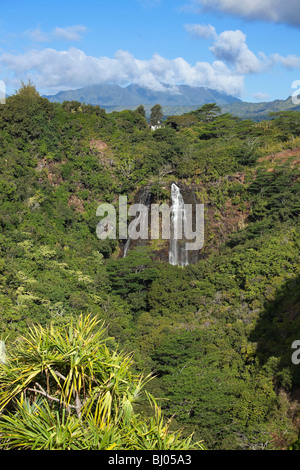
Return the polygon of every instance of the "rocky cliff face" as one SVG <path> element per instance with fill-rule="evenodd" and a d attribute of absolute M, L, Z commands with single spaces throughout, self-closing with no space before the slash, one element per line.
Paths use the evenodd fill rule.
<path fill-rule="evenodd" d="M 198 183 L 188 183 L 187 181 L 181 180 L 182 181 L 170 182 L 164 186 L 164 190 L 169 194 L 169 198 L 163 201 L 159 200 L 150 183 L 136 192 L 134 199 L 134 204 L 140 203 L 145 204 L 148 209 L 147 219 L 143 222 L 147 224 L 148 230 L 148 240 L 136 239 L 138 240 L 129 239 L 120 244 L 120 256 L 122 257 L 128 253 L 128 251 L 140 246 L 148 246 L 154 258 L 166 262 L 170 262 L 170 246 L 172 242 L 170 240 L 162 238 L 162 227 L 160 222 L 160 235 L 159 239 L 154 239 L 151 235 L 151 204 L 160 204 L 165 203 L 171 208 L 172 204 L 171 187 L 174 182 L 180 190 L 184 204 L 192 206 L 192 230 L 196 231 L 196 204 L 204 204 L 204 243 L 202 248 L 197 250 L 189 250 L 187 256 L 187 263 L 181 264 L 195 264 L 201 259 L 206 257 L 212 251 L 216 251 L 221 244 L 225 241 L 231 233 L 246 226 L 249 209 L 247 205 L 242 210 L 239 205 L 235 205 L 231 198 L 227 198 L 220 208 L 215 202 L 210 201 L 207 192 L 208 187 Z M 191 242 L 191 240 L 185 238 L 183 233 L 183 239 L 178 241 L 178 250 L 183 251 L 186 242 Z M 244 179 L 242 174 L 238 174 L 231 177 L 242 184 Z M 217 182 L 209 184 L 212 186 L 219 184 Z"/>

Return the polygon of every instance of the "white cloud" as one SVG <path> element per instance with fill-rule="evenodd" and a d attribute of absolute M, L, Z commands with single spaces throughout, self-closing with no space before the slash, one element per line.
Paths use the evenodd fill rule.
<path fill-rule="evenodd" d="M 262 92 L 258 92 L 254 94 L 253 93 L 253 97 L 255 101 L 262 102 L 268 101 L 270 99 L 270 95 L 267 93 Z"/>
<path fill-rule="evenodd" d="M 257 73 L 261 71 L 263 64 L 258 58 L 248 47 L 246 43 L 246 35 L 240 29 L 235 31 L 224 31 L 219 35 L 210 49 L 216 58 L 220 60 L 224 60 L 229 63 L 234 64 L 237 72 L 242 74 Z"/>
<path fill-rule="evenodd" d="M 300 59 L 298 56 L 294 55 L 289 55 L 285 57 L 277 53 L 273 54 L 271 54 L 270 59 L 271 63 L 275 64 L 278 63 L 289 69 L 300 68 Z"/>
<path fill-rule="evenodd" d="M 189 6 L 194 7 L 194 11 L 200 12 L 199 7 L 205 10 L 214 11 L 216 10 L 226 14 L 236 15 L 251 20 L 260 20 L 278 23 L 284 23 L 296 26 L 300 26 L 300 9 L 299 0 L 219 0 L 190 0 Z"/>
<path fill-rule="evenodd" d="M 115 53 L 114 57 L 102 57 L 88 56 L 82 50 L 73 47 L 67 50 L 57 50 L 53 48 L 35 49 L 20 53 L 0 53 L 0 68 L 1 76 L 5 78 L 9 86 L 16 86 L 16 82 L 31 78 L 39 89 L 47 93 L 55 93 L 61 90 L 78 88 L 93 84 L 114 84 L 125 85 L 133 83 L 158 91 L 165 89 L 164 83 L 169 85 L 168 90 L 172 93 L 178 93 L 177 85 L 182 84 L 207 87 L 236 96 L 241 96 L 244 92 L 244 85 L 245 75 L 264 72 L 276 65 L 288 68 L 300 68 L 300 58 L 294 55 L 282 56 L 276 53 L 266 56 L 262 51 L 256 54 L 249 49 L 246 40 L 246 36 L 241 30 L 231 31 L 224 31 L 218 35 L 213 25 L 185 25 L 186 30 L 200 38 L 208 39 L 212 41 L 210 49 L 215 59 L 211 62 L 199 61 L 194 64 L 189 63 L 181 57 L 170 60 L 155 53 L 150 60 L 136 59 L 129 51 L 120 50 Z M 52 31 L 52 34 L 64 35 L 68 39 L 75 38 L 84 31 L 84 27 L 70 27 Z M 35 33 L 38 38 L 41 33 L 38 28 Z"/>
<path fill-rule="evenodd" d="M 293 55 L 283 56 L 277 53 L 267 56 L 261 51 L 256 54 L 249 49 L 246 40 L 246 36 L 242 31 L 238 30 L 232 31 L 228 30 L 223 32 L 218 35 L 214 27 L 210 25 L 196 24 L 185 25 L 185 29 L 194 37 L 209 39 L 213 39 L 213 45 L 209 48 L 215 57 L 217 59 L 230 65 L 237 74 L 246 75 L 253 73 L 260 73 L 277 64 L 279 64 L 289 69 L 300 68 L 300 57 Z"/>
<path fill-rule="evenodd" d="M 81 39 L 83 33 L 87 31 L 86 27 L 82 25 L 76 25 L 64 27 L 56 27 L 53 31 L 49 32 L 43 32 L 39 24 L 35 30 L 29 30 L 25 32 L 25 36 L 29 37 L 33 42 L 49 42 L 56 39 L 64 40 L 69 41 L 77 41 Z"/>
<path fill-rule="evenodd" d="M 196 37 L 204 38 L 205 39 L 209 39 L 217 37 L 217 34 L 215 29 L 212 25 L 194 24 L 186 24 L 184 27 L 190 34 Z"/>
<path fill-rule="evenodd" d="M 75 26 L 63 27 L 65 28 L 56 27 L 52 34 L 53 34 L 53 36 L 59 39 L 69 40 L 67 41 L 77 40 L 81 39 L 81 34 L 85 32 L 86 32 L 86 27 L 85 27 L 81 25 L 73 25 Z"/>
<path fill-rule="evenodd" d="M 171 85 L 171 92 L 176 93 L 176 84 L 186 84 L 192 86 L 203 86 L 212 88 L 222 92 L 239 96 L 243 91 L 244 77 L 231 69 L 222 61 L 215 61 L 211 64 L 207 62 L 198 62 L 193 66 L 182 58 L 170 60 L 156 54 L 149 60 L 139 60 L 127 51 L 118 51 L 113 58 L 87 56 L 81 49 L 71 48 L 66 51 L 58 51 L 54 49 L 48 48 L 41 50 L 34 50 L 21 54 L 3 53 L 0 57 L 0 66 L 3 72 L 10 73 L 11 80 L 26 80 L 29 76 L 39 89 L 55 92 L 64 89 L 77 88 L 91 84 L 100 83 L 113 83 L 123 85 L 134 83 L 156 90 L 164 89 L 162 83 Z"/>
<path fill-rule="evenodd" d="M 50 39 L 49 34 L 45 33 L 42 31 L 40 26 L 36 26 L 38 27 L 34 30 L 30 30 L 25 32 L 25 36 L 27 36 L 34 42 L 49 42 Z"/>

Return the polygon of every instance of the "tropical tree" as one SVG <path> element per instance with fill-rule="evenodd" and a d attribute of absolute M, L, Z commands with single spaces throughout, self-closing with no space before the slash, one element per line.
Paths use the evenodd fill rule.
<path fill-rule="evenodd" d="M 134 111 L 139 114 L 145 118 L 146 118 L 146 114 L 145 109 L 143 105 L 141 105 Z"/>
<path fill-rule="evenodd" d="M 8 352 L 5 364 L 0 365 L 0 406 L 1 414 L 0 425 L 1 429 L 0 444 L 3 449 L 47 450 L 54 449 L 78 450 L 91 449 L 105 450 L 114 449 L 136 450 L 155 449 L 202 449 L 203 445 L 199 443 L 192 443 L 192 436 L 182 439 L 179 433 L 169 431 L 169 424 L 165 424 L 161 411 L 153 397 L 143 390 L 150 377 L 144 377 L 133 373 L 131 356 L 115 351 L 110 351 L 109 344 L 113 340 L 107 337 L 103 323 L 90 316 L 81 316 L 76 320 L 72 320 L 65 326 L 33 326 L 27 335 L 18 339 L 12 348 L 8 347 Z M 154 415 L 150 418 L 143 418 L 134 411 L 134 403 L 138 400 L 142 400 L 143 396 L 148 398 L 154 409 Z"/>
<path fill-rule="evenodd" d="M 163 117 L 163 113 L 162 108 L 160 104 L 155 104 L 151 109 L 150 120 L 150 124 L 152 125 L 156 125 L 161 121 Z"/>
<path fill-rule="evenodd" d="M 217 116 L 221 114 L 222 110 L 220 106 L 219 106 L 215 103 L 209 103 L 205 104 L 200 108 L 196 110 L 191 112 L 190 114 L 197 116 L 200 121 L 207 122 L 213 121 Z"/>

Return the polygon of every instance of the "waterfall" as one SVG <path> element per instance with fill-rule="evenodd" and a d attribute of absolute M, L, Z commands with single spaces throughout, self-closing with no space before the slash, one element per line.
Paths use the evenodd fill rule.
<path fill-rule="evenodd" d="M 185 248 L 185 244 L 184 240 L 180 240 L 183 238 L 183 231 L 186 214 L 185 213 L 184 200 L 180 191 L 179 187 L 173 183 L 171 187 L 171 198 L 172 202 L 171 215 L 171 236 L 169 250 L 169 264 L 174 265 L 185 266 L 189 264 L 188 259 L 188 252 Z"/>
<path fill-rule="evenodd" d="M 161 238 L 165 239 L 169 238 L 169 247 L 165 246 L 157 255 L 164 261 L 168 261 L 171 265 L 183 267 L 198 261 L 198 250 L 186 249 L 186 243 L 191 239 L 188 234 L 191 226 L 189 209 L 195 206 L 195 196 L 192 190 L 185 189 L 184 194 L 174 182 L 171 186 L 171 200 L 170 219 L 168 213 L 165 217 L 163 214 L 159 224 L 170 223 L 170 235 Z M 137 194 L 135 198 L 135 205 L 141 204 L 145 208 L 149 210 L 140 210 L 135 208 L 129 215 L 135 217 L 137 212 L 139 215 L 128 224 L 128 237 L 123 246 L 123 257 L 125 258 L 132 247 L 148 245 L 148 233 L 149 221 L 151 228 L 151 236 L 152 234 L 152 220 L 149 220 L 153 213 L 149 211 L 151 205 L 152 195 L 151 188 L 148 186 L 141 189 Z M 183 193 L 186 200 L 184 202 Z M 188 232 L 184 233 L 186 228 Z"/>
<path fill-rule="evenodd" d="M 123 255 L 124 259 L 127 255 L 130 245 L 131 241 L 130 237 L 129 236 L 124 247 L 124 251 Z"/>
<path fill-rule="evenodd" d="M 141 194 L 138 200 L 138 204 L 142 204 L 148 208 L 149 208 L 151 200 L 151 193 L 148 188 L 144 188 L 141 190 Z M 144 227 L 147 231 L 148 223 L 148 213 L 144 212 L 141 216 L 140 220 L 136 219 L 135 228 L 140 224 L 140 232 L 143 232 Z M 124 251 L 123 255 L 124 259 L 127 256 L 132 240 L 129 235 L 124 247 Z"/>

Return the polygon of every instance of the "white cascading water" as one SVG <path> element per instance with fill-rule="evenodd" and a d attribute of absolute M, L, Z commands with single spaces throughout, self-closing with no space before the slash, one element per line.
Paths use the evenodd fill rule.
<path fill-rule="evenodd" d="M 125 247 L 124 245 L 124 250 L 123 257 L 125 258 L 127 255 L 130 245 L 131 241 L 130 237 L 129 237 L 126 242 Z"/>
<path fill-rule="evenodd" d="M 171 236 L 169 250 L 169 263 L 172 265 L 185 266 L 189 264 L 188 259 L 188 252 L 185 248 L 185 244 L 177 240 L 182 238 L 183 231 L 185 219 L 185 212 L 184 201 L 182 195 L 178 186 L 174 182 L 171 187 L 171 198 L 172 202 L 171 215 Z"/>

